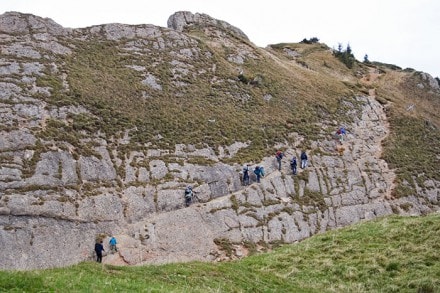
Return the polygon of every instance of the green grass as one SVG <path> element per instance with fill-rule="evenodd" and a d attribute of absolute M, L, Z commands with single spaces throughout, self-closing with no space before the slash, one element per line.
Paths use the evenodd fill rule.
<path fill-rule="evenodd" d="M 424 191 L 433 187 L 425 186 L 428 179 L 440 180 L 440 175 L 438 171 L 440 163 L 440 114 L 438 110 L 440 106 L 440 92 L 432 90 L 419 73 L 410 70 L 402 71 L 398 68 L 384 64 L 374 63 L 382 74 L 368 86 L 375 89 L 377 99 L 385 108 L 390 128 L 390 134 L 383 143 L 383 157 L 396 174 L 395 188 L 393 192 L 393 197 L 400 197 L 413 196 L 418 197 L 422 196 L 417 187 Z"/>
<path fill-rule="evenodd" d="M 227 57 L 235 51 L 229 48 L 212 45 L 210 40 L 199 38 L 196 47 L 200 52 L 200 56 L 191 60 L 189 74 L 176 80 L 186 83 L 184 87 L 175 86 L 173 58 L 169 48 L 158 50 L 145 46 L 152 51 L 147 55 L 129 54 L 123 49 L 126 41 L 114 42 L 97 38 L 87 41 L 73 41 L 75 48 L 74 53 L 63 58 L 60 68 L 67 73 L 68 91 L 63 90 L 61 80 L 47 72 L 37 80 L 39 86 L 50 87 L 51 97 L 42 97 L 50 106 L 75 105 L 85 107 L 90 114 L 70 114 L 68 123 L 52 121 L 48 128 L 36 135 L 62 143 L 65 141 L 76 147 L 79 154 L 84 147 L 81 141 L 82 137 L 95 137 L 98 132 L 109 141 L 124 135 L 125 131 L 130 130 L 131 143 L 118 150 L 121 154 L 131 150 L 144 149 L 144 143 L 151 142 L 151 147 L 174 150 L 175 144 L 191 144 L 201 147 L 209 146 L 216 150 L 220 146 L 229 145 L 237 141 L 250 142 L 249 147 L 241 149 L 235 157 L 224 161 L 228 163 L 257 161 L 270 153 L 274 144 L 291 140 L 289 133 L 296 132 L 304 136 L 306 146 L 321 135 L 320 123 L 331 120 L 350 121 L 343 106 L 343 101 L 354 102 L 354 95 L 346 85 L 333 77 L 288 65 L 284 66 L 255 49 L 253 53 L 258 59 L 248 59 L 241 67 L 248 82 L 240 81 L 237 65 L 227 61 Z M 126 66 L 140 65 L 161 84 L 162 90 L 153 89 L 142 84 L 143 74 Z M 335 59 L 323 45 L 303 45 L 304 56 L 319 54 L 319 58 Z M 273 98 L 268 102 L 262 98 L 270 94 Z M 214 64 L 216 71 L 211 70 Z M 234 42 L 242 42 L 234 38 Z"/>
<path fill-rule="evenodd" d="M 440 177 L 439 169 L 440 163 L 440 130 L 433 128 L 420 119 L 409 117 L 391 115 L 392 134 L 385 143 L 385 147 L 386 151 L 383 157 L 390 163 L 390 167 L 396 169 L 397 181 L 399 183 L 395 191 L 395 196 L 399 197 L 417 194 L 416 187 L 416 182 L 419 187 L 424 188 L 424 181 L 433 179 L 439 181 Z"/>
<path fill-rule="evenodd" d="M 88 262 L 65 268 L 35 271 L 18 272 L 0 271 L 0 291 L 5 292 L 186 292 L 440 292 L 440 214 L 432 214 L 424 217 L 402 217 L 394 216 L 354 225 L 350 227 L 332 231 L 312 237 L 297 244 L 284 245 L 268 253 L 257 254 L 238 261 L 219 263 L 207 263 L 195 262 L 182 264 L 152 265 L 136 267 L 120 267 L 104 265 Z"/>

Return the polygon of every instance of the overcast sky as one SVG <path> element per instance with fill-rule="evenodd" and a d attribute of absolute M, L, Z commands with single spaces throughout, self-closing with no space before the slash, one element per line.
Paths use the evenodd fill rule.
<path fill-rule="evenodd" d="M 440 0 L 339 0 L 335 1 L 325 0 L 259 0 L 255 1 L 239 0 L 221 0 L 216 1 L 204 0 L 69 0 L 0 0 L 0 14 L 9 11 L 16 11 L 50 18 L 64 27 L 78 28 L 107 23 L 150 24 L 165 27 L 169 16 L 175 12 L 182 10 L 207 14 L 217 19 L 223 20 L 239 28 L 249 37 L 252 42 L 261 47 L 282 42 L 298 42 L 305 38 L 318 37 L 319 41 L 337 49 L 339 43 L 345 47 L 349 44 L 358 60 L 362 61 L 366 53 L 369 60 L 392 64 L 404 68 L 408 67 L 429 73 L 434 77 L 440 77 Z"/>

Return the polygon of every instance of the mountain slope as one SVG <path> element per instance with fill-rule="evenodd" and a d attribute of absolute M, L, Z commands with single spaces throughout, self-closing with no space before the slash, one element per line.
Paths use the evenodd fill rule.
<path fill-rule="evenodd" d="M 227 239 L 246 253 L 246 242 L 265 246 L 280 242 L 294 242 L 326 230 L 393 213 L 420 214 L 438 210 L 440 180 L 439 117 L 435 110 L 440 100 L 439 82 L 426 74 L 378 63 L 356 63 L 349 69 L 326 44 L 277 44 L 264 49 L 254 46 L 240 29 L 206 15 L 178 12 L 169 18 L 170 28 L 142 25 L 109 24 L 79 29 L 66 29 L 50 20 L 11 11 L 0 16 L 1 65 L 0 70 L 1 103 L 0 180 L 0 245 L 8 248 L 1 252 L 3 268 L 26 269 L 68 265 L 91 258 L 94 240 L 116 235 L 120 243 L 120 253 L 105 258 L 105 262 L 121 264 L 196 260 L 219 260 L 225 258 L 219 246 L 220 239 Z M 243 187 L 239 175 L 242 163 L 264 166 L 267 174 L 261 183 Z M 293 177 L 287 161 L 305 149 L 309 156 L 309 167 Z M 183 189 L 193 184 L 200 202 L 188 208 L 184 206 Z M 278 172 L 273 156 L 276 149 L 282 149 L 287 156 Z M 339 126 L 345 126 L 349 133 L 342 145 L 333 138 Z"/>

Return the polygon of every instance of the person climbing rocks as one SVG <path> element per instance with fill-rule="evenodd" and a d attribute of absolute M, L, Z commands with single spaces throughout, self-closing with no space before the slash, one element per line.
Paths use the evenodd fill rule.
<path fill-rule="evenodd" d="M 110 250 L 112 253 L 117 252 L 117 245 L 116 247 L 117 241 L 116 239 L 113 235 L 109 241 L 110 249 Z"/>
<path fill-rule="evenodd" d="M 260 178 L 265 176 L 264 172 L 264 168 L 259 166 L 256 166 L 254 170 L 254 174 L 256 175 L 257 179 L 257 183 L 260 183 Z"/>
<path fill-rule="evenodd" d="M 307 155 L 305 151 L 302 151 L 300 158 L 301 158 L 301 168 L 304 169 L 307 167 L 308 163 L 308 159 Z"/>
<path fill-rule="evenodd" d="M 245 186 L 250 184 L 249 168 L 249 164 L 245 165 L 244 164 L 243 171 L 243 185 Z"/>
<path fill-rule="evenodd" d="M 343 145 L 344 137 L 346 135 L 346 131 L 344 127 L 341 127 L 337 130 L 336 135 L 341 145 L 342 143 Z"/>
<path fill-rule="evenodd" d="M 281 171 L 281 165 L 282 159 L 284 156 L 284 155 L 279 149 L 276 153 L 276 157 L 278 164 L 278 170 Z"/>
<path fill-rule="evenodd" d="M 101 240 L 100 240 L 95 243 L 95 250 L 97 257 L 97 262 L 101 263 L 102 261 L 102 253 L 104 250 L 103 243 L 102 245 L 103 241 Z"/>
<path fill-rule="evenodd" d="M 191 204 L 193 196 L 193 191 L 192 186 L 187 186 L 185 190 L 185 203 L 187 207 Z"/>
<path fill-rule="evenodd" d="M 292 171 L 293 175 L 296 175 L 297 173 L 297 161 L 295 155 L 291 160 L 290 164 Z"/>
<path fill-rule="evenodd" d="M 340 127 L 340 131 L 342 135 L 346 135 L 346 131 L 344 127 Z"/>

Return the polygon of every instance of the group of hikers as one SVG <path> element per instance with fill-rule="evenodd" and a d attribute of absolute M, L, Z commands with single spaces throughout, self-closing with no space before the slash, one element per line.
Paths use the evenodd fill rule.
<path fill-rule="evenodd" d="M 187 207 L 191 205 L 194 200 L 194 199 L 198 199 L 196 193 L 193 189 L 192 186 L 187 186 L 184 192 L 185 204 Z M 251 170 L 250 168 L 250 164 L 245 164 L 242 172 L 240 172 L 241 176 L 240 178 L 243 185 L 249 185 L 250 183 L 250 174 Z M 259 183 L 262 176 L 263 178 L 265 174 L 264 170 L 264 167 L 260 166 L 256 166 L 253 171 L 256 177 L 256 182 Z"/>
<path fill-rule="evenodd" d="M 250 185 L 250 172 L 251 174 L 250 163 L 243 166 L 241 173 L 240 171 L 242 185 Z M 253 172 L 256 176 L 256 182 L 260 184 L 260 178 L 265 176 L 264 167 L 258 165 L 254 168 Z M 282 160 L 285 156 L 283 152 L 277 151 L 275 155 L 277 162 L 278 170 L 281 171 L 281 166 Z M 303 150 L 300 157 L 301 161 L 301 168 L 306 168 L 308 163 L 308 158 L 306 152 Z M 295 156 L 290 161 L 291 170 L 292 169 L 292 174 L 297 175 L 297 160 Z"/>
<path fill-rule="evenodd" d="M 95 251 L 97 258 L 97 262 L 101 263 L 102 262 L 103 250 L 104 252 L 103 240 L 101 239 L 95 243 Z M 109 239 L 110 252 L 113 253 L 118 251 L 116 246 L 117 244 L 116 238 L 113 236 Z"/>
<path fill-rule="evenodd" d="M 245 164 L 240 174 L 240 179 L 241 183 L 245 186 L 250 185 L 251 181 L 250 177 L 251 173 L 251 164 Z M 185 205 L 187 206 L 191 205 L 192 202 L 196 196 L 191 185 L 185 188 Z M 253 170 L 257 183 L 260 183 L 261 177 L 265 177 L 265 171 L 263 166 L 257 165 Z M 306 151 L 302 149 L 300 156 L 300 168 L 305 169 L 308 165 L 308 157 Z M 336 132 L 336 137 L 338 141 L 342 144 L 347 133 L 344 127 L 340 127 Z M 278 150 L 275 155 L 277 162 L 277 166 L 279 171 L 281 172 L 282 160 L 286 155 L 280 150 Z M 298 162 L 296 156 L 293 156 L 290 161 L 290 165 L 293 175 L 297 175 L 297 168 Z"/>
<path fill-rule="evenodd" d="M 242 185 L 246 186 L 250 184 L 250 179 L 251 165 L 246 163 L 243 167 L 242 172 L 240 172 Z M 185 204 L 187 207 L 190 206 L 196 196 L 195 192 L 191 186 L 186 186 L 184 195 L 185 199 Z M 104 250 L 103 243 L 102 239 L 95 244 L 95 250 L 97 257 L 97 262 L 102 262 L 102 253 Z M 256 182 L 260 184 L 261 177 L 265 177 L 264 167 L 257 165 L 253 171 L 256 177 Z M 336 136 L 339 142 L 343 145 L 344 138 L 346 134 L 346 131 L 344 127 L 340 127 L 336 132 Z M 277 162 L 278 170 L 281 171 L 282 159 L 286 156 L 282 151 L 278 150 L 275 155 Z M 305 151 L 303 150 L 300 156 L 301 164 L 301 168 L 304 169 L 308 166 L 308 157 Z M 293 175 L 297 175 L 297 159 L 294 155 L 290 161 L 290 165 Z M 110 251 L 117 252 L 116 242 L 116 238 L 112 236 L 109 241 Z"/>
<path fill-rule="evenodd" d="M 301 168 L 304 169 L 307 167 L 308 163 L 308 157 L 305 151 L 302 151 L 300 156 L 301 162 Z M 297 174 L 297 161 L 296 156 L 293 156 L 291 160 L 290 161 L 290 165 L 292 172 L 293 176 Z M 281 171 L 281 163 L 284 156 L 284 153 L 280 152 L 282 151 L 278 151 L 277 150 L 276 157 L 278 164 L 278 170 Z"/>
<path fill-rule="evenodd" d="M 250 164 L 247 164 L 243 166 L 243 169 L 241 175 L 241 180 L 243 185 L 245 185 L 245 186 L 250 184 L 250 173 L 251 171 Z M 260 182 L 261 177 L 264 177 L 265 175 L 264 167 L 260 166 L 257 165 L 254 169 L 253 172 L 255 174 L 257 183 L 258 182 L 259 184 Z"/>
<path fill-rule="evenodd" d="M 243 167 L 242 172 L 240 172 L 242 185 L 246 186 L 250 184 L 250 179 L 251 165 L 246 163 Z M 187 207 L 190 206 L 196 196 L 195 192 L 191 186 L 186 186 L 184 195 L 185 199 L 185 204 Z M 97 258 L 97 262 L 102 262 L 102 254 L 104 250 L 103 244 L 102 240 L 96 242 L 95 246 L 95 250 Z M 257 165 L 253 171 L 256 177 L 256 182 L 260 184 L 260 179 L 265 176 L 264 167 Z M 275 155 L 277 162 L 278 170 L 281 171 L 282 159 L 286 156 L 282 151 L 278 150 Z M 305 151 L 303 150 L 300 156 L 301 164 L 301 168 L 304 169 L 308 166 L 308 157 Z M 336 135 L 337 138 L 340 143 L 343 144 L 344 138 L 346 131 L 344 127 L 342 127 L 337 130 Z M 297 175 L 297 159 L 294 155 L 290 161 L 290 165 L 293 175 Z M 110 249 L 111 252 L 117 252 L 116 244 L 117 244 L 116 238 L 112 236 L 109 241 Z"/>
<path fill-rule="evenodd" d="M 261 177 L 265 177 L 265 171 L 263 166 L 258 165 L 251 171 L 251 164 L 245 164 L 240 174 L 240 179 L 241 183 L 245 186 L 250 185 L 251 182 L 250 177 L 252 171 L 255 176 L 257 183 L 260 183 Z M 191 186 L 187 186 L 184 192 L 185 204 L 187 207 L 191 205 L 195 198 L 197 199 L 196 193 Z M 300 156 L 301 162 L 301 168 L 303 169 L 307 167 L 308 163 L 308 158 L 306 152 L 302 151 Z M 297 175 L 297 160 L 295 156 L 291 159 L 290 164 L 293 175 Z M 276 153 L 276 159 L 278 163 L 278 170 L 282 171 L 281 170 L 281 163 L 284 156 L 284 152 L 278 151 Z"/>

